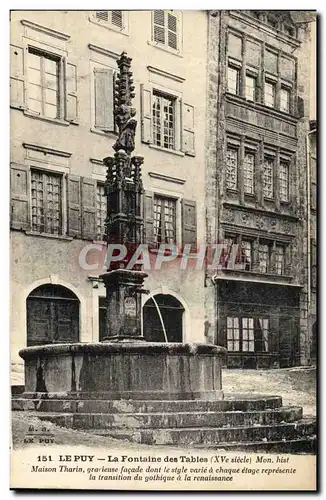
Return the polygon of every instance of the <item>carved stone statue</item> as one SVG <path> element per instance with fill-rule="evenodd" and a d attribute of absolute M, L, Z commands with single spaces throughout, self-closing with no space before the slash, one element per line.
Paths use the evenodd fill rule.
<path fill-rule="evenodd" d="M 116 152 L 120 150 L 124 150 L 129 156 L 135 148 L 135 133 L 137 125 L 137 120 L 133 118 L 136 114 L 136 109 L 125 104 L 121 104 L 117 110 L 116 115 L 116 122 L 118 126 L 119 130 L 119 136 L 113 147 Z"/>

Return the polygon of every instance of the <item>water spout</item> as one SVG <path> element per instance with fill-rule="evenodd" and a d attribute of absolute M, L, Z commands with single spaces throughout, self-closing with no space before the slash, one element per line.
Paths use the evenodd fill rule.
<path fill-rule="evenodd" d="M 156 300 L 152 294 L 150 292 L 149 295 L 152 299 L 154 303 L 157 310 L 158 315 L 160 319 L 164 335 L 165 341 L 166 342 L 168 343 L 168 341 L 165 327 L 161 313 L 158 305 Z"/>

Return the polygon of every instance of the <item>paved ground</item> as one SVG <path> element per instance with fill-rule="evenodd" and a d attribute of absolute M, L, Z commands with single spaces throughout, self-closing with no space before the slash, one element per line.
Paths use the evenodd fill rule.
<path fill-rule="evenodd" d="M 303 407 L 305 415 L 316 415 L 316 368 L 302 368 L 271 370 L 223 370 L 223 390 L 228 393 L 251 393 L 282 396 L 284 405 L 298 405 Z M 50 423 L 41 423 L 37 418 L 29 418 L 21 412 L 12 412 L 12 434 L 14 447 L 23 447 L 30 446 L 22 442 L 31 424 L 36 428 L 45 427 L 55 434 L 55 441 L 57 445 L 79 445 L 95 447 L 108 447 L 118 449 L 125 449 L 126 443 L 109 438 L 91 435 L 83 432 L 60 428 Z M 152 448 L 145 445 L 132 445 L 128 442 L 128 450 L 134 448 L 138 450 L 148 450 Z"/>

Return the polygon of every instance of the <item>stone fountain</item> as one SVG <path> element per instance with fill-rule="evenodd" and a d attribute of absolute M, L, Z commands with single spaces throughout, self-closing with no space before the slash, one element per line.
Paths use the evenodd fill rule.
<path fill-rule="evenodd" d="M 13 399 L 13 410 L 26 410 L 44 420 L 50 420 L 60 425 L 145 443 L 170 444 L 186 444 L 230 448 L 245 443 L 245 447 L 253 448 L 258 441 L 258 449 L 286 449 L 284 434 L 290 449 L 311 442 L 305 437 L 314 433 L 314 422 L 302 421 L 302 407 L 283 408 L 281 398 L 277 396 L 224 396 L 222 389 L 222 361 L 227 352 L 224 347 L 206 344 L 158 343 L 146 342 L 141 333 L 141 294 L 146 292 L 142 286 L 147 275 L 136 264 L 131 270 L 128 265 L 135 250 L 142 242 L 143 229 L 142 208 L 143 188 L 141 170 L 144 158 L 132 155 L 135 148 L 134 138 L 137 125 L 132 100 L 135 96 L 131 69 L 131 59 L 123 52 L 118 61 L 119 72 L 116 79 L 115 96 L 115 116 L 119 134 L 114 146 L 114 156 L 103 159 L 107 169 L 106 185 L 107 205 L 106 237 L 108 245 L 122 245 L 128 249 L 125 258 L 110 263 L 106 273 L 101 276 L 105 285 L 107 314 L 106 335 L 101 343 L 54 344 L 25 348 L 19 352 L 25 363 L 25 391 L 22 396 Z"/>

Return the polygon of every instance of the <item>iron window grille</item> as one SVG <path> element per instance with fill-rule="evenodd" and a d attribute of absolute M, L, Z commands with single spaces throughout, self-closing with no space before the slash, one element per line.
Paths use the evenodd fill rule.
<path fill-rule="evenodd" d="M 243 166 L 244 166 L 243 176 L 244 192 L 247 194 L 253 194 L 254 192 L 254 178 L 255 158 L 255 154 L 253 153 L 246 152 L 244 158 L 244 162 Z"/>
<path fill-rule="evenodd" d="M 284 202 L 288 202 L 289 200 L 289 165 L 287 162 L 281 161 L 280 164 L 279 178 L 280 186 L 280 201 Z"/>
<path fill-rule="evenodd" d="M 264 197 L 269 198 L 273 198 L 274 194 L 274 187 L 273 185 L 274 181 L 273 176 L 274 164 L 274 160 L 271 158 L 265 157 L 264 159 L 263 180 L 263 191 Z"/>

